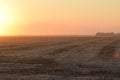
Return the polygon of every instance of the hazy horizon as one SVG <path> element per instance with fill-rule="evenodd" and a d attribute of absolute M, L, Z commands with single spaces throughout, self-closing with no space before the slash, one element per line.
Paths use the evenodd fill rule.
<path fill-rule="evenodd" d="M 42 35 L 95 35 L 95 33 L 100 32 L 120 32 L 120 7 L 119 2 L 120 4 L 120 0 L 75 0 L 0 0 L 0 35 L 3 36 L 7 36 L 28 35 L 35 35 L 33 36 Z"/>

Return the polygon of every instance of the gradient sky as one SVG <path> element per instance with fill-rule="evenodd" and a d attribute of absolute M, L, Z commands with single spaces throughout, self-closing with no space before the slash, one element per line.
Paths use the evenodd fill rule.
<path fill-rule="evenodd" d="M 85 35 L 83 34 L 88 35 L 94 34 L 97 32 L 120 32 L 120 0 L 0 0 L 1 9 L 0 13 L 7 11 L 6 12 L 4 15 L 5 16 L 7 15 L 9 19 L 10 20 L 6 19 L 6 21 L 4 21 L 4 28 L 2 27 L 1 30 L 0 31 L 2 31 L 0 34 L 3 35 Z M 3 26 L 3 23 L 2 25 L 0 26 Z"/>

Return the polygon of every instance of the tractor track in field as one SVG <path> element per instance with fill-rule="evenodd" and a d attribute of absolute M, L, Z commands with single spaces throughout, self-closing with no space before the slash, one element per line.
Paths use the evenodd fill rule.
<path fill-rule="evenodd" d="M 116 40 L 118 41 L 115 41 L 108 45 L 103 47 L 98 54 L 99 57 L 103 59 L 109 59 L 113 58 L 114 55 L 118 45 L 120 42 L 120 40 Z"/>
<path fill-rule="evenodd" d="M 84 70 L 79 71 L 78 72 L 71 69 L 72 68 L 68 68 L 60 67 L 64 65 L 62 65 L 58 62 L 51 58 L 43 58 L 38 57 L 34 59 L 24 59 L 23 57 L 23 60 L 18 60 L 20 59 L 13 61 L 14 57 L 10 58 L 9 57 L 8 55 L 7 57 L 1 56 L 0 61 L 0 63 L 5 63 L 5 64 L 9 63 L 13 63 L 8 65 L 10 66 L 6 68 L 10 68 L 6 70 L 0 70 L 0 74 L 18 74 L 27 75 L 44 74 L 56 75 L 69 76 L 110 76 L 117 77 L 115 76 L 119 77 L 120 73 L 120 72 L 116 72 L 114 73 L 110 70 L 107 69 L 107 70 L 103 67 L 95 65 L 86 65 L 82 64 L 76 65 L 80 68 Z M 78 48 L 83 45 L 84 45 L 86 46 L 81 48 L 84 49 L 85 49 L 87 45 L 88 47 L 98 45 L 103 42 L 109 40 L 108 38 L 102 38 L 104 39 L 100 39 L 87 42 L 81 44 L 77 44 L 66 46 L 62 48 L 56 49 L 52 51 L 47 53 L 47 54 L 44 55 L 47 56 L 45 55 L 50 55 L 54 56 L 64 52 L 67 52 L 73 49 L 78 47 Z M 105 44 L 107 44 L 107 45 L 102 47 L 100 50 L 99 54 L 98 52 L 98 57 L 101 59 L 111 59 L 114 53 L 115 52 L 118 45 L 117 45 L 120 41 L 120 40 L 115 39 L 117 40 L 112 40 Z M 21 65 L 23 64 L 30 65 L 34 67 L 26 68 L 22 67 L 20 68 L 16 68 L 19 66 L 13 67 L 12 68 L 13 64 L 21 64 Z M 74 57 L 74 53 L 70 53 L 73 54 L 73 58 Z M 43 64 L 40 66 L 37 64 Z M 70 62 L 72 66 L 72 64 L 75 64 Z M 33 66 L 34 65 L 38 65 L 39 66 Z M 89 70 L 87 71 L 83 71 L 85 70 Z M 69 55 L 68 53 L 67 55 Z"/>
<path fill-rule="evenodd" d="M 64 52 L 67 52 L 75 48 L 78 48 L 85 44 L 85 45 L 92 46 L 96 44 L 99 44 L 101 42 L 99 41 L 106 40 L 105 38 L 101 38 L 103 39 L 98 39 L 87 41 L 83 43 L 76 42 L 79 44 L 72 44 L 62 47 L 56 49 L 52 48 L 54 49 L 49 52 L 45 51 L 47 52 L 43 55 L 45 56 L 49 55 L 50 56 L 56 56 L 56 55 L 60 56 L 58 55 Z M 41 55 L 39 58 L 39 56 L 34 59 L 33 58 L 33 62 L 31 58 L 29 62 L 29 59 L 27 58 L 28 59 L 27 61 L 24 57 L 24 55 L 22 59 L 20 58 L 18 57 L 20 56 L 14 56 L 16 57 L 12 56 L 0 56 L 0 63 L 25 63 L 23 64 L 27 63 L 25 64 L 30 63 L 37 64 L 35 63 L 40 64 L 40 62 L 38 63 L 36 63 L 40 60 L 41 61 Z M 68 53 L 67 55 L 69 55 Z M 35 62 L 36 60 L 37 62 Z"/>
<path fill-rule="evenodd" d="M 77 73 L 83 75 L 87 76 L 85 75 L 94 76 L 105 76 L 110 77 L 108 76 L 115 77 L 119 77 L 120 75 L 120 70 L 117 70 L 117 72 L 114 65 L 114 67 L 108 66 L 110 67 L 105 67 L 94 64 L 95 65 L 89 65 L 81 64 L 78 66 L 82 69 L 88 70 L 86 71 L 83 70 L 83 73 L 79 72 Z M 108 61 L 109 63 L 109 60 L 115 59 L 114 56 L 115 52 L 116 54 L 117 47 L 120 45 L 118 45 L 120 42 L 120 40 L 116 40 L 114 41 L 108 45 L 107 45 L 102 48 L 101 49 L 99 53 L 98 54 L 98 58 L 104 61 Z M 120 68 L 118 67 L 117 67 L 118 69 Z"/>
<path fill-rule="evenodd" d="M 72 41 L 71 37 L 69 41 L 67 38 L 64 42 L 63 40 L 57 42 L 56 40 L 56 43 L 54 39 L 53 42 L 49 41 L 36 42 L 32 43 L 28 43 L 22 44 L 24 43 L 19 43 L 19 42 L 15 44 L 12 44 L 4 43 L 4 45 L 0 45 L 0 51 L 11 51 L 12 50 L 17 51 L 20 50 L 18 51 L 30 50 L 38 48 L 42 48 L 45 47 L 43 48 L 53 46 L 62 45 L 67 44 L 65 45 L 76 42 L 81 42 L 89 40 L 96 40 L 100 38 L 91 38 L 93 39 L 88 38 L 87 40 L 87 38 L 83 39 L 85 38 L 78 40 L 77 41 L 75 37 Z M 2 43 L 3 43 L 3 42 L 2 41 Z"/>
<path fill-rule="evenodd" d="M 57 49 L 56 49 L 53 51 L 46 54 L 49 55 L 53 55 L 53 56 L 58 54 L 62 54 L 61 53 L 69 51 L 75 48 L 80 48 L 81 46 L 83 50 L 84 49 L 86 48 L 82 47 L 82 45 L 91 46 L 93 46 L 100 43 L 100 41 L 109 40 L 104 38 L 103 39 L 99 39 L 88 41 L 82 43 L 74 44 L 64 47 Z M 81 52 L 81 49 L 80 50 Z"/>

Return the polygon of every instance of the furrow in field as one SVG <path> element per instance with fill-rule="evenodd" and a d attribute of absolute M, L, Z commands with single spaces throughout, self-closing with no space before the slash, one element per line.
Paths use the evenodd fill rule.
<path fill-rule="evenodd" d="M 12 40 L 8 41 L 10 40 L 6 41 L 0 41 L 1 42 L 0 45 L 0 51 L 8 51 L 15 50 L 13 51 L 19 50 L 19 51 L 23 50 L 21 51 L 28 50 L 29 50 L 37 48 L 53 46 L 67 44 L 65 45 L 76 42 L 81 42 L 91 40 L 98 39 L 100 38 L 90 37 L 84 37 L 78 38 L 80 37 L 76 38 L 78 37 L 72 37 L 74 38 L 69 37 L 65 38 L 64 37 L 62 38 L 58 39 L 60 38 L 54 38 L 52 39 L 46 38 L 42 40 L 41 41 L 42 38 L 37 40 L 35 37 L 35 41 L 33 37 L 33 40 L 22 40 L 20 41 L 19 39 L 15 40 Z"/>
<path fill-rule="evenodd" d="M 112 59 L 111 58 L 118 49 L 117 49 L 119 42 L 120 41 L 116 38 L 98 38 L 100 39 L 96 39 L 87 41 L 79 42 L 79 41 L 72 43 L 61 45 L 56 46 L 52 46 L 52 48 L 50 48 L 50 46 L 42 51 L 40 50 L 38 46 L 38 49 L 34 49 L 26 51 L 23 51 L 23 54 L 25 54 L 25 56 L 21 55 L 15 56 L 17 55 L 5 56 L 1 56 L 0 59 L 0 69 L 0 74 L 12 74 L 29 75 L 39 75 L 37 74 L 51 75 L 70 76 L 102 76 L 116 76 L 118 77 L 120 73 L 118 70 L 118 72 L 114 72 L 112 68 L 115 68 L 113 67 L 107 67 L 104 65 L 108 65 L 109 60 L 108 59 Z M 107 61 L 103 62 L 105 58 L 105 60 L 107 59 Z M 29 54 L 30 52 L 31 54 L 31 55 Z M 6 65 L 10 64 L 9 65 L 9 66 Z M 108 64 L 103 64 L 106 63 Z M 26 57 L 27 56 L 29 57 Z M 107 55 L 107 58 L 106 57 Z"/>
<path fill-rule="evenodd" d="M 46 66 L 47 64 L 51 64 L 51 62 L 49 62 L 50 60 L 45 58 L 44 60 L 41 57 L 38 57 L 36 58 L 35 59 L 33 58 L 33 59 L 28 59 L 28 58 L 27 59 L 22 58 L 22 60 L 21 59 L 19 59 L 19 57 L 17 57 L 15 58 L 15 57 L 2 57 L 0 61 L 1 63 L 20 63 L 20 64 L 43 64 L 47 68 Z M 92 45 L 93 46 L 94 44 L 99 43 L 101 40 L 93 40 L 94 41 L 87 42 L 83 44 L 86 44 L 87 47 L 89 45 L 90 46 Z M 71 50 L 73 48 L 73 49 L 76 47 L 77 47 L 78 50 L 79 46 L 82 46 L 77 44 L 72 44 L 73 45 L 68 47 L 69 50 Z M 59 67 L 58 64 L 55 67 L 58 67 L 59 68 L 58 71 L 59 71 L 60 68 L 62 74 L 62 70 L 65 70 L 61 67 L 61 65 L 59 64 Z M 57 71 L 54 71 L 54 70 L 57 70 L 52 66 L 52 67 L 49 66 L 51 70 L 52 69 L 54 72 L 57 73 Z M 14 73 L 14 71 L 12 71 L 11 70 L 10 71 L 8 70 L 8 72 L 11 72 Z M 18 73 L 21 73 L 19 71 L 23 69 L 18 70 Z M 73 57 L 77 57 L 72 53 L 73 54 Z M 58 53 L 55 50 L 56 54 Z M 71 55 L 71 54 L 67 54 L 67 55 Z M 104 42 L 104 40 L 102 40 Z M 67 51 L 68 53 L 69 51 Z M 52 62 L 54 62 L 54 60 Z M 72 63 L 71 65 L 73 65 Z M 33 68 L 33 70 L 35 69 Z M 64 54 L 63 54 L 64 57 Z M 59 62 L 56 62 L 59 63 Z M 71 70 L 69 71 L 70 72 Z M 48 70 L 47 73 L 48 73 Z M 97 42 L 97 41 L 99 41 Z M 65 61 L 64 59 L 63 59 Z M 106 41 L 106 40 L 105 40 Z M 89 43 L 89 44 L 88 43 Z M 87 45 L 88 44 L 88 45 Z M 77 45 L 77 46 L 76 45 Z M 71 48 L 71 49 L 70 49 Z M 79 54 L 80 55 L 80 54 Z M 60 57 L 60 56 L 59 57 Z M 57 57 L 58 58 L 58 57 Z M 62 58 L 61 58 L 62 59 Z M 79 59 L 78 59 L 79 60 Z M 70 62 L 70 61 L 69 61 Z M 47 62 L 48 62 L 48 63 Z M 66 64 L 67 65 L 67 64 Z M 41 68 L 40 68 L 41 69 Z M 25 71 L 25 70 L 24 71 Z M 26 71 L 27 72 L 27 71 Z"/>
<path fill-rule="evenodd" d="M 95 58 L 90 68 L 90 64 L 89 66 L 90 62 L 88 61 L 87 63 L 89 64 L 83 65 L 78 66 L 81 68 L 79 69 L 84 69 L 82 70 L 84 74 L 88 75 L 97 76 L 95 75 L 100 76 L 100 75 L 107 76 L 111 76 L 115 77 L 115 76 L 119 77 L 120 72 L 119 68 L 120 68 L 118 61 L 120 61 L 113 56 L 116 54 L 116 49 L 117 51 L 116 47 L 117 49 L 118 45 L 120 42 L 119 40 L 115 40 L 117 41 L 113 41 L 111 44 L 105 46 L 102 48 L 101 49 L 101 50 L 98 54 L 100 61 L 96 59 L 95 61 Z M 81 74 L 81 71 L 80 72 Z"/>
<path fill-rule="evenodd" d="M 61 64 L 64 66 L 71 69 L 72 70 L 79 74 L 92 75 L 96 75 L 94 74 L 99 75 L 112 75 L 115 73 L 111 73 L 114 71 L 111 70 L 116 70 L 111 68 L 113 67 L 109 67 L 110 68 L 106 69 L 107 67 L 105 67 L 104 60 L 102 63 L 98 60 L 95 58 L 96 59 L 91 59 L 97 56 L 98 55 L 103 54 L 110 55 L 105 57 L 110 57 L 112 53 L 113 56 L 115 51 L 116 51 L 116 47 L 119 45 L 117 45 L 119 42 L 119 40 L 115 39 L 117 40 L 106 41 L 108 42 L 103 42 L 100 48 L 100 50 L 103 50 L 99 52 L 100 51 L 93 52 L 92 50 L 90 51 L 91 50 L 86 51 L 88 50 L 83 50 L 84 53 L 82 54 L 81 52 L 80 54 L 76 52 L 77 53 L 72 53 L 68 55 L 68 56 L 63 59 L 61 59 L 61 63 L 62 62 L 65 64 Z M 78 65 L 87 65 L 85 66 L 81 66 L 83 67 L 79 66 L 78 68 Z M 116 73 L 114 74 L 119 74 L 120 72 L 115 72 Z M 108 60 L 108 63 L 106 65 L 112 64 L 111 63 L 110 64 Z M 96 44 L 96 45 L 100 45 L 101 43 L 100 41 L 100 44 Z M 113 76 L 117 76 L 119 75 L 115 75 Z M 94 47 L 93 45 L 94 49 L 96 46 Z M 91 67 L 88 66 L 92 65 L 91 66 Z M 90 56 L 93 55 L 92 57 Z"/>
<path fill-rule="evenodd" d="M 37 43 L 33 45 L 28 45 L 30 44 L 26 45 L 30 47 L 29 48 L 30 49 L 25 49 L 28 48 L 28 47 L 24 48 L 26 47 L 23 47 L 19 46 L 21 47 L 14 47 L 16 48 L 13 47 L 9 48 L 11 47 L 7 48 L 0 48 L 0 49 L 1 53 L 0 51 L 1 57 L 3 55 L 4 56 L 8 56 L 6 55 L 11 56 L 15 56 L 13 55 L 20 56 L 21 54 L 22 57 L 26 55 L 27 56 L 34 56 L 32 54 L 39 56 L 42 55 L 51 53 L 49 54 L 53 54 L 57 53 L 55 54 L 60 53 L 66 51 L 70 50 L 69 49 L 70 46 L 70 48 L 79 46 L 79 45 L 87 42 L 90 43 L 95 42 L 97 40 L 104 40 L 104 38 L 90 38 L 92 39 L 86 38 L 88 39 L 84 38 L 86 39 L 83 38 L 82 40 L 72 40 L 74 41 L 69 40 L 71 41 L 67 40 L 69 41 L 64 43 L 66 44 L 61 44 L 59 41 L 56 45 L 46 46 L 47 47 L 44 46 L 40 47 L 40 45 L 39 47 L 40 43 Z M 22 50 L 17 49 L 19 48 Z M 53 41 L 52 43 L 54 43 Z"/>

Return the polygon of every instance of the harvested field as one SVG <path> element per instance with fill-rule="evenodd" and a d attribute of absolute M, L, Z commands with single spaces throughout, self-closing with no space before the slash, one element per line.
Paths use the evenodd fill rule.
<path fill-rule="evenodd" d="M 118 37 L 90 37 L 60 36 L 53 36 L 49 37 L 0 37 L 0 80 L 120 80 L 120 38 Z"/>

